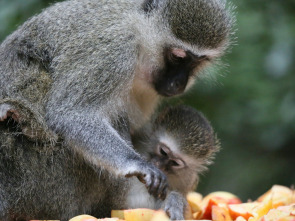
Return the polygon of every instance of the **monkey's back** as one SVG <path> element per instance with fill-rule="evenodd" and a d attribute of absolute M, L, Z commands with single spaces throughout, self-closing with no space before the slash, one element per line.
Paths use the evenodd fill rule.
<path fill-rule="evenodd" d="M 130 17 L 138 7 L 136 1 L 126 1 L 115 0 L 111 1 L 77 0 L 70 0 L 53 5 L 26 22 L 7 38 L 0 46 L 0 99 L 7 98 L 14 98 L 26 100 L 40 113 L 45 114 L 45 106 L 50 98 L 54 101 L 55 91 L 60 90 L 59 95 L 65 97 L 63 104 L 70 103 L 68 93 L 71 93 L 71 101 L 86 102 L 97 98 L 97 104 L 116 91 L 127 92 L 134 69 L 136 50 L 135 46 L 134 31 Z M 127 89 L 121 90 L 114 90 L 119 87 Z M 127 70 L 123 67 L 132 67 Z"/>

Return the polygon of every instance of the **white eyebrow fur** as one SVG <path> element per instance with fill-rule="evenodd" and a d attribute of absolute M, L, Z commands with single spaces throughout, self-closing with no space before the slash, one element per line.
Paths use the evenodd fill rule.
<path fill-rule="evenodd" d="M 168 134 L 164 132 L 160 134 L 159 137 L 158 136 L 160 142 L 164 144 L 171 149 L 172 152 L 179 153 L 180 151 L 179 146 L 175 139 L 171 136 Z"/>

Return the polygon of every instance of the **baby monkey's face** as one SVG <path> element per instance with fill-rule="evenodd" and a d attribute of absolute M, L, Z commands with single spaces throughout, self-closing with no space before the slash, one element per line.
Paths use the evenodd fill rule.
<path fill-rule="evenodd" d="M 165 143 L 159 142 L 155 145 L 154 150 L 150 156 L 152 158 L 150 159 L 152 163 L 160 169 L 167 174 L 175 174 L 180 171 L 186 168 L 187 166 L 186 162 L 182 159 L 181 155 L 173 152 Z"/>
<path fill-rule="evenodd" d="M 196 160 L 186 154 L 182 153 L 175 145 L 171 145 L 171 143 L 167 144 L 163 142 L 158 141 L 157 143 L 153 145 L 152 151 L 148 154 L 148 160 L 152 163 L 162 171 L 164 172 L 167 177 L 169 186 L 172 189 L 185 193 L 188 191 L 192 190 L 195 186 L 197 180 L 197 176 L 196 167 L 197 167 Z"/>

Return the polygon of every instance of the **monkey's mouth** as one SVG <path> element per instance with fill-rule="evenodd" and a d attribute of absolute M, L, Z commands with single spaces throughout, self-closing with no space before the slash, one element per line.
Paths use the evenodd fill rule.
<path fill-rule="evenodd" d="M 182 94 L 185 90 L 186 86 L 187 86 L 188 78 L 187 76 L 183 77 L 184 76 L 175 76 L 165 79 L 163 78 L 156 81 L 154 85 L 155 89 L 159 95 L 166 97 L 170 97 Z"/>

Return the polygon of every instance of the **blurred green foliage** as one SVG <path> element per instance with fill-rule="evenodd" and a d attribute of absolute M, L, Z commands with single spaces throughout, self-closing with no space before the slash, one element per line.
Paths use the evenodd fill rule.
<path fill-rule="evenodd" d="M 217 154 L 215 163 L 210 167 L 210 171 L 202 177 L 198 190 L 204 194 L 212 191 L 223 190 L 232 192 L 240 196 L 243 200 L 254 199 L 267 190 L 274 184 L 279 184 L 290 186 L 295 184 L 295 0 L 289 0 L 254 0 L 247 1 L 233 1 L 236 6 L 237 23 L 236 42 L 230 52 L 222 59 L 223 64 L 219 65 L 213 70 L 214 76 L 200 80 L 189 94 L 181 98 L 175 99 L 171 102 L 177 103 L 181 102 L 191 105 L 200 110 L 210 119 L 222 143 L 222 151 Z M 0 0 L 0 41 L 31 16 L 39 12 L 45 7 L 54 2 L 50 0 Z"/>

